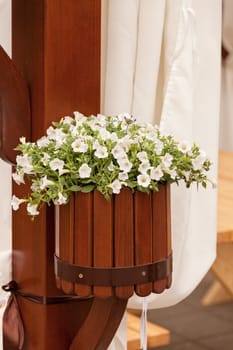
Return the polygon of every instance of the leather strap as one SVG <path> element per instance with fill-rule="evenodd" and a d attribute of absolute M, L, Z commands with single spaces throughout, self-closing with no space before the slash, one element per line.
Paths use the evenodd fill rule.
<path fill-rule="evenodd" d="M 101 268 L 80 266 L 68 263 L 62 260 L 55 255 L 54 259 L 55 267 L 55 273 L 58 278 L 74 283 L 98 286 L 125 286 L 139 284 L 144 284 L 149 282 L 153 282 L 164 279 L 172 273 L 172 254 L 165 259 L 148 264 L 126 267 Z"/>

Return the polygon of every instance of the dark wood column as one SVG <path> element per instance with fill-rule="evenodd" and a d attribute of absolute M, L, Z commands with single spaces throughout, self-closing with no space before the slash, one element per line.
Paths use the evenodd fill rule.
<path fill-rule="evenodd" d="M 33 141 L 42 136 L 50 123 L 77 110 L 86 114 L 95 114 L 99 112 L 100 106 L 100 40 L 101 0 L 13 0 L 13 60 L 25 79 L 30 95 L 32 124 L 31 133 Z M 127 301 L 120 303 L 112 296 L 106 303 L 94 299 L 75 301 L 63 304 L 49 305 L 37 304 L 19 297 L 20 308 L 25 326 L 26 338 L 24 349 L 31 350 L 67 350 L 71 345 L 73 339 L 81 327 L 81 334 L 75 337 L 78 347 L 72 344 L 72 349 L 106 349 L 122 316 Z M 54 212 L 52 207 L 43 209 L 39 217 L 32 222 L 25 212 L 25 207 L 13 214 L 13 276 L 19 285 L 21 291 L 42 296 L 52 296 L 60 294 L 55 284 L 53 260 L 54 248 Z M 100 305 L 107 317 L 99 323 L 101 331 L 96 339 L 92 340 L 92 333 L 98 325 L 98 316 L 94 310 L 100 311 Z M 19 197 L 23 196 L 26 190 L 14 185 L 14 193 Z"/>

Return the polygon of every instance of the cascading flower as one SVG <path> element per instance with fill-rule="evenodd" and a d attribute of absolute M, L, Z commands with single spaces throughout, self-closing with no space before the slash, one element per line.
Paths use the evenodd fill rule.
<path fill-rule="evenodd" d="M 208 182 L 213 183 L 207 176 L 211 163 L 204 152 L 195 144 L 184 141 L 177 141 L 170 135 L 165 135 L 160 132 L 159 128 L 148 123 L 137 122 L 135 118 L 127 113 L 116 116 L 108 116 L 100 115 L 86 117 L 78 112 L 74 112 L 74 118 L 67 116 L 56 122 L 47 129 L 46 134 L 35 142 L 27 142 L 24 136 L 20 138 L 20 143 L 16 149 L 20 152 L 16 158 L 16 169 L 13 175 L 13 179 L 19 186 L 31 180 L 30 194 L 21 199 L 13 195 L 12 202 L 13 209 L 17 210 L 22 203 L 26 202 L 28 214 L 33 217 L 39 214 L 40 207 L 44 203 L 61 205 L 67 203 L 72 192 L 79 191 L 87 193 L 96 189 L 108 199 L 111 194 L 119 194 L 122 188 L 127 187 L 133 191 L 137 190 L 145 192 L 157 191 L 159 183 L 178 183 L 182 180 L 188 188 L 193 182 L 206 187 Z"/>

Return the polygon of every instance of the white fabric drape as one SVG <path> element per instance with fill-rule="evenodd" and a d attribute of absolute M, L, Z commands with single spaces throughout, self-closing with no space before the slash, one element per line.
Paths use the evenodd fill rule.
<path fill-rule="evenodd" d="M 110 0 L 104 3 L 103 18 L 104 24 L 102 61 L 102 113 L 113 114 L 126 111 L 134 114 L 138 119 L 154 123 L 161 123 L 161 127 L 178 138 L 197 142 L 207 153 L 213 162 L 212 177 L 217 178 L 218 131 L 219 127 L 221 12 L 221 0 L 175 0 L 153 1 L 146 0 L 136 1 Z M 164 307 L 177 303 L 189 295 L 202 279 L 214 260 L 216 252 L 216 192 L 211 188 L 197 191 L 195 185 L 191 190 L 175 185 L 172 189 L 172 223 L 174 268 L 172 288 L 160 295 L 152 295 L 147 298 L 149 307 L 154 308 Z M 129 302 L 130 307 L 141 308 L 141 299 L 134 295 Z M 127 324 L 123 322 L 122 326 L 115 338 L 115 342 L 121 339 L 121 343 L 126 342 L 120 331 Z M 114 340 L 109 349 L 116 349 Z M 116 350 L 126 349 L 126 343 L 121 347 Z"/>

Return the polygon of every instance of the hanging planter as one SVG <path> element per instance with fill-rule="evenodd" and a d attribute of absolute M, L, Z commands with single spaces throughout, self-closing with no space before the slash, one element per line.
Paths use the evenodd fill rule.
<path fill-rule="evenodd" d="M 120 194 L 112 195 L 108 202 L 97 190 L 88 194 L 78 193 L 72 195 L 68 205 L 56 207 L 56 245 L 55 268 L 57 279 L 57 286 L 67 293 L 74 293 L 83 297 L 93 295 L 101 297 L 106 297 L 114 295 L 120 298 L 129 298 L 135 292 L 140 296 L 145 296 L 153 292 L 161 293 L 164 289 L 170 287 L 172 270 L 171 261 L 170 200 L 169 185 L 159 185 L 159 192 L 144 193 L 137 191 L 133 194 L 129 189 L 123 189 Z"/>
<path fill-rule="evenodd" d="M 13 179 L 19 184 L 24 183 L 26 176 L 31 182 L 31 192 L 26 198 L 20 199 L 13 195 L 12 202 L 13 209 L 17 210 L 21 203 L 26 203 L 28 212 L 33 218 L 38 214 L 42 203 L 55 204 L 56 230 L 56 244 L 55 267 L 57 286 L 67 293 L 75 293 L 83 297 L 93 295 L 103 297 L 114 295 L 120 298 L 129 298 L 135 291 L 140 297 L 154 292 L 159 293 L 171 285 L 171 244 L 169 187 L 171 183 L 185 182 L 188 188 L 194 181 L 205 188 L 209 180 L 206 174 L 210 167 L 210 162 L 203 151 L 196 145 L 185 142 L 178 142 L 170 135 L 164 135 L 158 128 L 146 123 L 138 123 L 132 116 L 125 114 L 112 117 L 102 115 L 86 117 L 76 111 L 73 118 L 67 116 L 47 129 L 47 135 L 32 143 L 26 141 L 24 137 L 20 138 L 21 143 L 16 149 L 22 153 L 16 157 L 17 164 Z"/>

